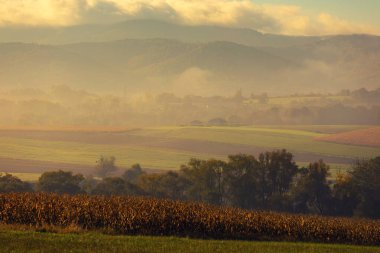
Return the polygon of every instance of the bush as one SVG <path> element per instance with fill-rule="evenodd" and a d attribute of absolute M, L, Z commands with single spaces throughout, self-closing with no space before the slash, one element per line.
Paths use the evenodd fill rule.
<path fill-rule="evenodd" d="M 46 172 L 42 174 L 38 181 L 37 188 L 40 191 L 50 193 L 54 193 L 63 194 L 61 193 L 76 194 L 83 192 L 80 186 L 80 184 L 84 179 L 83 175 L 79 174 L 73 176 L 72 172 L 67 172 L 60 170 L 56 172 Z"/>
<path fill-rule="evenodd" d="M 26 182 L 24 182 L 18 178 L 10 174 L 6 174 L 4 175 L 0 175 L 0 193 L 20 192 L 31 192 L 32 190 L 32 188 L 30 184 Z"/>

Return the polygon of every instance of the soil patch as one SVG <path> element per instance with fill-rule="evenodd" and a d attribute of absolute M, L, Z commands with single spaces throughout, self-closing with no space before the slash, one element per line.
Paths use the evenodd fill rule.
<path fill-rule="evenodd" d="M 376 147 L 380 147 L 380 127 L 375 127 L 371 128 L 345 132 L 321 137 L 317 137 L 316 140 L 321 141 L 337 143 L 342 144 L 346 144 L 363 146 Z"/>

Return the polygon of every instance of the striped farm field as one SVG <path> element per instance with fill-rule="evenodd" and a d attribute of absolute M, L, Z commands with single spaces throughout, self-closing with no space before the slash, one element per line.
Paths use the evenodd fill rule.
<path fill-rule="evenodd" d="M 0 130 L 0 172 L 39 173 L 43 171 L 54 169 L 64 169 L 85 172 L 92 168 L 98 158 L 102 155 L 116 157 L 118 166 L 126 167 L 138 162 L 145 168 L 162 170 L 177 169 L 192 157 L 204 159 L 212 158 L 225 159 L 229 154 L 246 153 L 256 155 L 262 152 L 277 149 L 286 149 L 294 154 L 296 161 L 303 164 L 322 159 L 334 167 L 343 167 L 352 163 L 354 159 L 377 157 L 380 153 L 380 147 L 372 147 L 325 142 L 317 140 L 328 136 L 332 133 L 343 132 L 366 128 L 365 126 L 272 126 L 216 127 L 169 126 L 120 130 L 122 129 L 78 130 L 38 130 L 34 129 Z"/>

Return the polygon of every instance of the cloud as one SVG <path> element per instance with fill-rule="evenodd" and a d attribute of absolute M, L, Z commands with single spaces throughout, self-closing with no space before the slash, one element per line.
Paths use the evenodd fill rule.
<path fill-rule="evenodd" d="M 310 35 L 359 33 L 380 34 L 380 29 L 364 24 L 359 24 L 344 20 L 327 13 L 321 13 L 314 16 L 306 15 L 304 10 L 298 6 L 292 5 L 280 5 L 256 4 L 250 0 L 121 0 L 2 0 L 0 7 L 0 25 L 44 25 L 63 26 L 83 23 L 106 22 L 113 22 L 128 19 L 158 19 L 182 24 L 197 25 L 204 24 L 251 28 L 264 32 L 297 35 Z"/>
<path fill-rule="evenodd" d="M 79 8 L 82 1 L 80 0 L 57 0 L 53 1 L 45 0 L 2 0 L 0 7 L 0 24 L 5 25 L 68 25 L 77 23 L 81 20 Z"/>
<path fill-rule="evenodd" d="M 328 13 L 321 13 L 317 18 L 317 24 L 321 26 L 319 28 L 315 26 L 314 30 L 317 31 L 319 30 L 320 33 L 328 33 L 332 34 L 343 33 L 343 34 L 356 32 L 357 33 L 362 33 L 379 34 L 379 30 L 372 27 L 368 25 L 362 24 L 356 24 L 333 16 Z"/>

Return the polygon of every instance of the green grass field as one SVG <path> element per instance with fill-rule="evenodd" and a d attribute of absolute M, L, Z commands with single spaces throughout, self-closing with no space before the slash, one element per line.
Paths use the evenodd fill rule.
<path fill-rule="evenodd" d="M 102 234 L 93 232 L 89 233 L 68 234 L 46 233 L 27 231 L 22 231 L 8 230 L 0 229 L 0 252 L 87 252 L 116 252 L 139 253 L 176 253 L 180 252 L 193 253 L 205 252 L 224 253 L 329 253 L 376 253 L 380 252 L 380 247 L 370 247 L 341 245 L 300 243 L 264 242 L 231 241 L 199 240 L 170 237 L 115 236 Z"/>
<path fill-rule="evenodd" d="M 26 137 L 22 130 L 19 135 L 15 134 L 8 136 L 6 131 L 0 132 L 0 158 L 5 158 L 56 163 L 92 166 L 101 155 L 117 157 L 117 166 L 126 167 L 139 162 L 144 168 L 161 169 L 177 169 L 192 157 L 203 158 L 201 159 L 214 158 L 225 159 L 228 154 L 233 154 L 244 152 L 256 154 L 259 152 L 285 148 L 296 155 L 302 163 L 314 161 L 326 157 L 330 158 L 334 161 L 329 162 L 333 168 L 344 168 L 347 164 L 338 159 L 370 158 L 380 155 L 380 148 L 349 145 L 323 142 L 314 140 L 315 137 L 323 136 L 327 133 L 346 131 L 361 128 L 360 126 L 285 126 L 281 127 L 265 126 L 263 127 L 158 127 L 112 132 L 65 132 L 63 138 L 51 137 L 51 131 L 33 133 Z M 0 164 L 0 171 L 12 172 L 12 164 Z M 115 142 L 108 141 L 107 137 L 112 137 Z M 64 136 L 71 137 L 66 140 Z"/>

